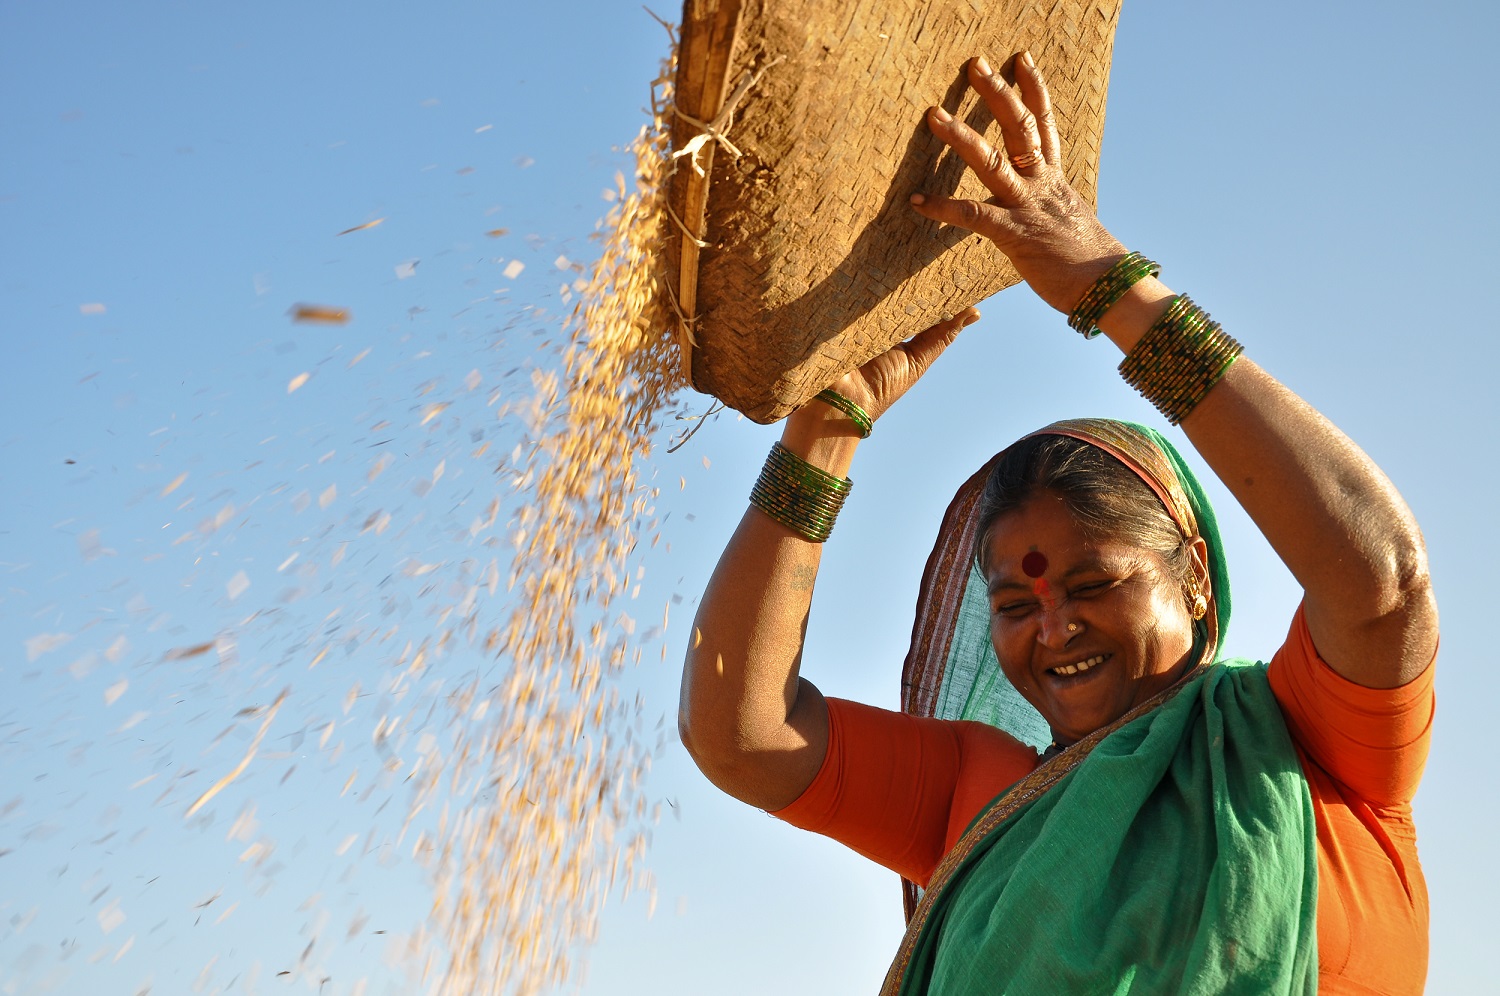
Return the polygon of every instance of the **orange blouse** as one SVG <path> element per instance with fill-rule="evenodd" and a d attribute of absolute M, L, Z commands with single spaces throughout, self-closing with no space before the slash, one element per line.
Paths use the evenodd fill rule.
<path fill-rule="evenodd" d="M 1309 785 L 1316 822 L 1318 879 L 1317 940 L 1321 994 L 1419 994 L 1423 991 L 1428 955 L 1428 896 L 1418 859 L 1410 805 L 1427 758 L 1434 705 L 1433 666 L 1407 685 L 1396 689 L 1367 689 L 1340 676 L 1319 658 L 1299 607 L 1287 640 L 1268 665 L 1270 684 L 1284 714 Z M 816 779 L 794 803 L 772 815 L 799 827 L 826 835 L 924 886 L 938 863 L 972 821 L 1001 792 L 1039 764 L 1037 752 L 999 730 L 980 723 L 919 718 L 830 697 L 828 750 Z"/>

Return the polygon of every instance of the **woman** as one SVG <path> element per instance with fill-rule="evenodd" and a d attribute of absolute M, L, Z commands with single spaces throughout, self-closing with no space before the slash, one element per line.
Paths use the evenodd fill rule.
<path fill-rule="evenodd" d="M 938 107 L 927 122 L 995 195 L 985 203 L 913 195 L 918 213 L 991 237 L 1036 292 L 1087 335 L 1099 328 L 1127 355 L 1121 371 L 1182 430 L 1268 539 L 1305 591 L 1288 639 L 1267 665 L 1215 661 L 1229 612 L 1228 580 L 1211 508 L 1173 448 L 1150 430 L 1100 419 L 1053 425 L 1005 450 L 955 498 L 925 579 L 909 672 L 919 698 L 936 670 L 964 656 L 965 618 L 979 618 L 1004 679 L 1046 722 L 1052 742 L 1040 752 L 990 725 L 906 716 L 825 697 L 799 674 L 802 637 L 818 563 L 857 442 L 977 314 L 969 313 L 929 329 L 851 373 L 791 417 L 703 597 L 686 663 L 680 723 L 684 742 L 706 776 L 730 794 L 795 824 L 835 837 L 927 888 L 886 982 L 888 993 L 1421 992 L 1426 966 L 1427 901 L 1409 812 L 1429 738 L 1437 619 L 1420 531 L 1398 493 L 1371 460 L 1324 418 L 1245 357 L 1204 313 L 1156 280 L 1156 267 L 1116 242 L 1064 181 L 1046 87 L 1028 53 L 1014 59 L 1014 86 L 975 58 L 967 76 L 999 122 L 1005 153 Z"/>

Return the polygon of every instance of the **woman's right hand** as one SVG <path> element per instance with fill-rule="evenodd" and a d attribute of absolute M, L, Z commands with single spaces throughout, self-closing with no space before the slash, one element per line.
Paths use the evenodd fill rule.
<path fill-rule="evenodd" d="M 961 157 L 994 196 L 987 201 L 914 194 L 913 208 L 930 219 L 971 230 L 992 240 L 1039 296 L 1060 311 L 1069 314 L 1095 280 L 1126 252 L 1067 181 L 1062 171 L 1061 146 L 1046 84 L 1028 52 L 1014 59 L 1016 86 L 1008 85 L 980 56 L 970 61 L 967 76 L 1001 127 L 1003 149 L 994 147 L 979 133 L 938 106 L 928 110 L 929 128 Z"/>

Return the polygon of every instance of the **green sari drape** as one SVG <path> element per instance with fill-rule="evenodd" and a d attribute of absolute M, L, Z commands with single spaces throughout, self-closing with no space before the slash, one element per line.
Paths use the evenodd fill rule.
<path fill-rule="evenodd" d="M 1216 519 L 1198 482 L 1169 443 L 1148 428 L 1106 420 L 1073 420 L 1041 430 L 1087 440 L 1117 457 L 1151 485 L 1186 535 L 1201 534 L 1209 545 L 1213 608 L 1195 635 L 1198 665 L 1173 689 L 1049 760 L 991 803 L 940 864 L 919 904 L 909 904 L 909 928 L 882 991 L 893 994 L 1192 993 L 1256 994 L 1311 993 L 1316 990 L 1316 872 L 1313 815 L 1306 781 L 1262 665 L 1215 659 L 1229 617 L 1229 586 Z M 988 720 L 1036 743 L 1039 718 L 1004 679 L 988 643 L 988 610 L 968 557 L 976 501 L 991 463 L 967 483 L 951 507 L 925 577 L 902 703 L 912 714 Z"/>

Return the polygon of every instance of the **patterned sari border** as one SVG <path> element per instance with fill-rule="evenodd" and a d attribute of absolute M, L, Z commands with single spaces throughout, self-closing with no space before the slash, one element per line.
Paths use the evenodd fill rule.
<path fill-rule="evenodd" d="M 901 707 L 905 714 L 930 717 L 936 712 L 958 617 L 968 579 L 967 561 L 972 555 L 972 533 L 978 502 L 993 466 L 1003 454 L 997 454 L 964 482 L 943 514 L 937 540 L 923 572 L 910 647 L 902 668 Z M 918 901 L 918 885 L 902 877 L 903 912 L 909 922 Z"/>
<path fill-rule="evenodd" d="M 1185 536 L 1190 538 L 1198 533 L 1197 520 L 1190 503 L 1167 458 L 1149 438 L 1127 425 L 1110 420 L 1085 418 L 1059 421 L 1028 436 L 1060 435 L 1086 442 L 1103 450 L 1125 465 L 1153 490 Z"/>
<path fill-rule="evenodd" d="M 915 616 L 910 647 L 903 665 L 901 703 L 903 711 L 910 715 L 929 716 L 934 714 L 968 576 L 968 562 L 972 554 L 972 528 L 979 498 L 993 466 L 1001 455 L 997 455 L 966 480 L 950 503 L 942 518 L 937 541 L 924 569 Z"/>

